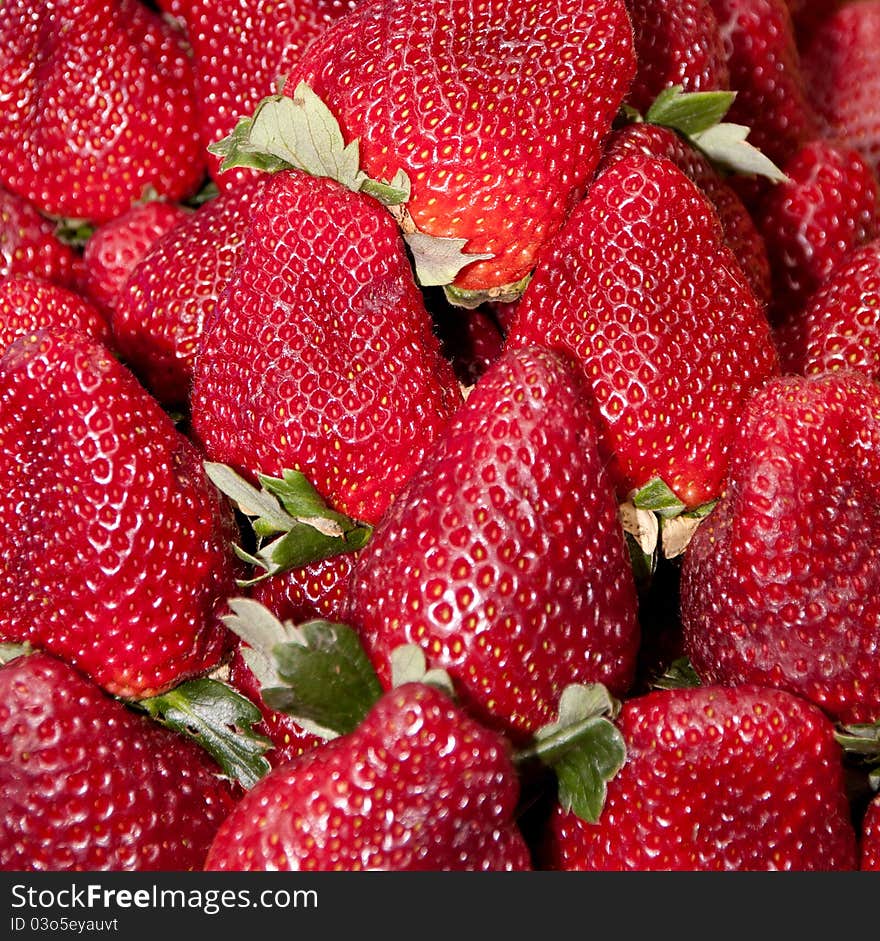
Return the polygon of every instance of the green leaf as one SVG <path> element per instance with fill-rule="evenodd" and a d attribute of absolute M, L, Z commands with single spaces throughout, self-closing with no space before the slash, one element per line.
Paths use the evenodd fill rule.
<path fill-rule="evenodd" d="M 354 630 L 345 625 L 315 619 L 298 626 L 305 643 L 284 643 L 276 645 L 274 651 L 279 677 L 288 685 L 264 689 L 263 698 L 271 708 L 308 719 L 341 735 L 353 731 L 382 694 L 382 689 L 375 671 Z"/>
<path fill-rule="evenodd" d="M 586 821 L 596 823 L 600 817 L 607 793 L 607 785 L 625 764 L 626 748 L 622 734 L 613 722 L 621 706 L 602 684 L 579 685 L 573 684 L 565 689 L 560 698 L 558 720 L 539 730 L 534 737 L 533 744 L 515 755 L 518 764 L 537 759 L 554 770 L 558 783 L 558 799 L 564 810 L 570 810 Z"/>
<path fill-rule="evenodd" d="M 244 167 L 266 172 L 277 172 L 289 167 L 286 163 L 273 155 L 256 151 L 250 143 L 250 134 L 252 123 L 252 117 L 242 117 L 228 136 L 210 144 L 206 149 L 211 153 L 222 158 L 219 168 L 221 173 L 237 167 Z"/>
<path fill-rule="evenodd" d="M 645 121 L 674 129 L 688 137 L 704 132 L 717 125 L 728 111 L 737 93 L 730 91 L 684 92 L 683 86 L 679 85 L 661 91 L 645 115 Z"/>
<path fill-rule="evenodd" d="M 308 522 L 325 535 L 339 537 L 351 526 L 351 518 L 330 509 L 318 491 L 302 472 L 284 468 L 281 479 L 259 474 L 258 479 L 264 490 L 276 498 L 290 517 L 302 522 Z"/>
<path fill-rule="evenodd" d="M 654 478 L 633 494 L 632 501 L 636 508 L 651 511 L 664 518 L 670 518 L 680 515 L 685 509 L 685 505 L 662 479 Z"/>
<path fill-rule="evenodd" d="M 774 182 L 784 182 L 789 178 L 767 157 L 761 151 L 746 140 L 750 129 L 743 125 L 725 123 L 691 136 L 691 140 L 713 163 L 730 172 L 746 175 L 762 176 Z"/>
<path fill-rule="evenodd" d="M 411 183 L 407 174 L 401 168 L 389 183 L 378 181 L 365 177 L 361 185 L 361 190 L 387 206 L 395 206 L 408 202 L 411 196 Z"/>
<path fill-rule="evenodd" d="M 702 682 L 687 657 L 682 657 L 673 661 L 663 674 L 653 681 L 651 685 L 656 689 L 677 689 L 698 687 Z"/>
<path fill-rule="evenodd" d="M 33 648 L 26 642 L 22 643 L 0 643 L 0 666 L 20 657 L 29 655 L 33 652 Z"/>
<path fill-rule="evenodd" d="M 232 501 L 244 515 L 255 518 L 261 527 L 260 535 L 269 535 L 274 533 L 287 532 L 296 523 L 295 519 L 282 508 L 278 499 L 269 492 L 257 489 L 229 466 L 215 462 L 204 462 L 204 467 L 207 475 L 214 485 Z"/>
<path fill-rule="evenodd" d="M 412 254 L 417 281 L 424 287 L 450 285 L 463 268 L 475 261 L 492 259 L 492 254 L 465 254 L 462 250 L 468 240 L 461 238 L 445 238 L 432 236 L 419 231 L 404 234 L 404 238 Z"/>
<path fill-rule="evenodd" d="M 392 686 L 396 687 L 412 682 L 419 682 L 438 687 L 455 699 L 455 692 L 453 682 L 446 670 L 436 668 L 428 670 L 424 651 L 418 645 L 408 644 L 399 646 L 392 651 L 390 657 L 392 680 Z"/>
<path fill-rule="evenodd" d="M 254 731 L 253 726 L 262 719 L 260 711 L 252 702 L 224 683 L 208 678 L 202 678 L 185 682 L 163 695 L 128 703 L 144 710 L 159 722 L 193 740 L 211 754 L 228 776 L 237 780 L 246 788 L 250 788 L 269 771 L 269 764 L 263 755 L 271 746 L 271 742 Z"/>

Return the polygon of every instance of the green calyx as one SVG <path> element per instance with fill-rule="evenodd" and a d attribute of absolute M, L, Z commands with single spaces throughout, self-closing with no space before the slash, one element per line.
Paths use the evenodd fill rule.
<path fill-rule="evenodd" d="M 271 576 L 337 555 L 360 550 L 370 539 L 372 528 L 330 508 L 304 474 L 298 471 L 284 469 L 280 478 L 258 475 L 261 487 L 257 489 L 229 466 L 215 462 L 204 462 L 207 476 L 249 520 L 257 541 L 257 550 L 252 554 L 237 546 L 236 554 L 245 561 L 264 571 L 254 579 L 238 581 L 239 587 L 248 587 Z"/>
<path fill-rule="evenodd" d="M 783 182 L 788 179 L 783 172 L 755 146 L 746 140 L 751 130 L 747 126 L 722 121 L 736 97 L 736 91 L 685 92 L 681 84 L 662 90 L 641 120 L 637 115 L 635 119 L 667 127 L 678 132 L 700 151 L 721 171 L 740 175 L 765 177 L 773 182 Z"/>
<path fill-rule="evenodd" d="M 160 696 L 134 701 L 128 701 L 128 705 L 144 711 L 161 724 L 195 741 L 213 757 L 229 777 L 235 779 L 245 788 L 250 788 L 268 772 L 270 766 L 264 755 L 271 745 L 269 740 L 255 732 L 253 726 L 262 719 L 260 711 L 252 702 L 224 683 L 210 678 L 201 678 L 188 681 Z"/>
<path fill-rule="evenodd" d="M 859 767 L 866 772 L 871 790 L 875 792 L 880 791 L 880 719 L 877 722 L 842 726 L 835 731 L 835 737 L 850 762 Z"/>
<path fill-rule="evenodd" d="M 619 712 L 620 705 L 602 684 L 576 685 L 567 686 L 560 697 L 558 719 L 537 732 L 531 745 L 515 755 L 518 766 L 536 760 L 554 771 L 558 784 L 558 801 L 564 810 L 573 812 L 583 820 L 594 823 L 599 820 L 606 798 L 608 784 L 622 768 L 626 759 L 626 746 L 622 734 L 613 722 Z"/>
<path fill-rule="evenodd" d="M 523 294 L 532 277 L 531 272 L 519 281 L 493 288 L 482 290 L 469 290 L 457 288 L 449 284 L 443 289 L 447 299 L 451 305 L 472 309 L 477 307 L 486 302 L 501 302 L 506 303 L 515 301 Z"/>

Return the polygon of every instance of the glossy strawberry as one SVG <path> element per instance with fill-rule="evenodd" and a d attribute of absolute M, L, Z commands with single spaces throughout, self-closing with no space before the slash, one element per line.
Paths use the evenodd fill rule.
<path fill-rule="evenodd" d="M 731 452 L 730 469 L 722 499 L 695 534 L 684 556 L 681 584 L 681 607 L 686 650 L 702 681 L 730 685 L 753 683 L 787 689 L 821 706 L 830 716 L 849 722 L 867 722 L 880 717 L 880 674 L 876 653 L 880 639 L 880 606 L 877 589 L 877 489 L 880 484 L 880 387 L 861 374 L 840 372 L 806 378 L 788 377 L 772 381 L 754 395 L 745 412 Z"/>
<path fill-rule="evenodd" d="M 150 186 L 173 202 L 196 191 L 206 167 L 195 123 L 195 91 L 191 64 L 180 34 L 138 0 L 83 0 L 77 3 L 50 3 L 45 0 L 9 0 L 0 10 L 0 48 L 5 49 L 0 72 L 0 182 L 45 213 L 102 223 L 125 211 Z"/>
<path fill-rule="evenodd" d="M 367 0 L 324 32 L 309 46 L 287 83 L 292 90 L 304 79 L 340 121 L 346 141 L 358 138 L 362 168 L 373 179 L 390 180 L 402 169 L 413 187 L 405 208 L 414 227 L 427 235 L 465 240 L 464 254 L 491 254 L 491 258 L 469 264 L 451 282 L 456 289 L 481 292 L 505 290 L 519 283 L 533 268 L 536 256 L 581 195 L 598 161 L 601 144 L 635 73 L 632 29 L 623 0 L 567 0 L 539 10 L 522 1 L 488 5 L 472 0 Z"/>
<path fill-rule="evenodd" d="M 131 272 L 116 300 L 112 320 L 114 341 L 127 363 L 156 397 L 165 404 L 180 406 L 188 402 L 196 357 L 205 323 L 209 320 L 239 258 L 252 203 L 265 180 L 260 178 L 231 194 L 222 194 L 202 205 L 155 242 Z"/>
<path fill-rule="evenodd" d="M 807 93 L 791 17 L 786 0 L 710 0 L 726 44 L 731 87 L 738 95 L 725 119 L 748 126 L 751 130 L 749 140 L 779 166 L 783 165 L 797 148 L 818 134 L 818 125 L 811 98 Z"/>
<path fill-rule="evenodd" d="M 203 336 L 191 399 L 194 430 L 212 460 L 231 465 L 243 473 L 280 474 L 284 469 L 301 470 L 334 508 L 368 523 L 376 522 L 461 400 L 451 366 L 443 359 L 396 226 L 386 210 L 369 197 L 353 193 L 326 179 L 315 179 L 291 170 L 272 176 L 252 208 L 251 221 L 238 266 Z"/>
<path fill-rule="evenodd" d="M 544 867 L 571 870 L 681 870 L 685 871 L 848 870 L 856 869 L 856 842 L 844 785 L 842 753 L 835 740 L 833 724 L 817 709 L 790 693 L 743 685 L 735 689 L 711 687 L 657 691 L 625 702 L 617 722 L 626 740 L 627 758 L 622 770 L 609 783 L 605 806 L 597 824 L 589 824 L 558 807 L 550 821 Z"/>
<path fill-rule="evenodd" d="M 0 278 L 0 351 L 10 344 L 15 338 L 46 327 L 72 327 L 90 335 L 100 342 L 110 342 L 109 324 L 99 311 L 78 294 L 51 282 L 32 277 L 20 276 Z"/>
<path fill-rule="evenodd" d="M 403 643 L 421 646 L 431 667 L 444 668 L 454 680 L 463 705 L 481 720 L 518 738 L 555 719 L 558 697 L 568 683 L 600 682 L 621 693 L 632 681 L 639 638 L 633 578 L 610 483 L 598 450 L 585 387 L 576 368 L 566 357 L 545 349 L 529 348 L 502 355 L 482 377 L 359 554 L 350 585 L 348 622 L 358 631 L 386 687 L 391 682 L 391 653 Z"/>
<path fill-rule="evenodd" d="M 81 332 L 55 329 L 38 331 L 13 342 L 0 359 L 0 640 L 28 642 L 72 663 L 112 694 L 135 698 L 153 696 L 188 677 L 214 669 L 228 650 L 232 636 L 219 619 L 240 569 L 234 566 L 230 547 L 238 534 L 231 511 L 205 476 L 200 455 L 150 396 L 105 347 Z"/>
<path fill-rule="evenodd" d="M 262 98 L 273 93 L 279 80 L 284 78 L 298 62 L 308 44 L 334 22 L 356 6 L 355 0 L 282 0 L 276 3 L 265 3 L 258 0 L 192 0 L 186 14 L 187 30 L 193 53 L 200 135 L 205 147 L 232 132 L 239 117 L 251 113 Z M 246 170 L 219 172 L 219 159 L 209 155 L 209 170 L 222 191 L 236 185 L 254 175 Z"/>
<path fill-rule="evenodd" d="M 880 871 L 880 797 L 876 797 L 868 806 L 862 824 L 860 870 L 865 871 Z"/>
<path fill-rule="evenodd" d="M 606 146 L 601 166 L 603 170 L 631 153 L 670 160 L 697 185 L 712 204 L 722 225 L 725 241 L 732 250 L 758 299 L 765 303 L 769 302 L 771 294 L 770 267 L 763 238 L 748 210 L 735 190 L 723 179 L 704 155 L 681 136 L 670 128 L 648 123 L 635 123 L 613 132 Z"/>
<path fill-rule="evenodd" d="M 70 287 L 78 284 L 82 273 L 82 262 L 77 252 L 57 237 L 55 224 L 40 213 L 23 198 L 0 187 L 0 278 L 12 275 L 23 275 L 32 276 Z"/>
<path fill-rule="evenodd" d="M 529 852 L 514 819 L 520 785 L 505 741 L 473 721 L 457 708 L 443 691 L 411 682 L 384 695 L 354 732 L 336 739 L 271 772 L 245 796 L 218 831 L 205 864 L 206 870 L 529 870 Z"/>
<path fill-rule="evenodd" d="M 724 41 L 709 0 L 626 0 L 633 27 L 638 70 L 627 95 L 627 104 L 642 112 L 647 110 L 661 91 L 679 84 L 688 92 L 728 89 L 730 78 Z"/>
<path fill-rule="evenodd" d="M 766 195 L 756 213 L 756 221 L 763 236 L 772 272 L 773 297 L 769 312 L 772 321 L 776 324 L 796 315 L 838 262 L 851 250 L 878 235 L 880 223 L 880 208 L 877 177 L 854 149 L 823 140 L 814 140 L 800 147 L 783 167 L 788 180 L 774 186 Z"/>
<path fill-rule="evenodd" d="M 842 4 L 840 9 L 824 19 L 813 31 L 803 50 L 802 59 L 808 94 L 819 117 L 821 133 L 857 150 L 874 172 L 880 175 L 880 109 L 877 102 L 880 89 L 880 2 L 875 0 Z"/>
<path fill-rule="evenodd" d="M 98 227 L 89 238 L 83 249 L 83 260 L 85 271 L 82 288 L 91 301 L 108 313 L 113 310 L 117 296 L 133 269 L 160 237 L 186 218 L 188 210 L 178 204 L 155 200 L 143 203 L 137 203 L 124 213 Z"/>
<path fill-rule="evenodd" d="M 784 371 L 805 374 L 833 371 L 839 369 L 854 369 L 880 380 L 880 239 L 875 239 L 847 253 L 831 271 L 822 284 L 812 295 L 801 313 L 783 322 L 774 334 Z"/>
<path fill-rule="evenodd" d="M 694 183 L 669 161 L 634 155 L 618 161 L 598 177 L 543 260 L 522 299 L 507 341 L 508 349 L 537 343 L 570 352 L 580 363 L 590 388 L 602 452 L 608 461 L 614 486 L 621 497 L 659 477 L 690 508 L 717 497 L 726 465 L 728 448 L 745 397 L 779 368 L 764 312 L 724 238 L 717 215 Z"/>
<path fill-rule="evenodd" d="M 64 662 L 41 652 L 16 658 L 0 668 L 0 850 L 0 869 L 19 871 L 172 871 L 201 869 L 215 833 L 240 796 L 240 790 L 221 774 L 220 768 L 199 747 L 114 700 Z"/>

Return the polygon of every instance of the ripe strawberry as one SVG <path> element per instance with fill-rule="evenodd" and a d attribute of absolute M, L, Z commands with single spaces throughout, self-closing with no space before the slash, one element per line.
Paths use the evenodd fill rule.
<path fill-rule="evenodd" d="M 72 327 L 90 335 L 100 342 L 108 342 L 110 338 L 110 327 L 102 314 L 81 296 L 63 287 L 35 277 L 20 276 L 0 278 L 0 352 L 16 338 L 46 327 Z"/>
<path fill-rule="evenodd" d="M 880 795 L 868 805 L 862 824 L 860 870 L 865 871 L 880 871 Z"/>
<path fill-rule="evenodd" d="M 681 578 L 681 609 L 686 651 L 703 682 L 731 685 L 749 683 L 784 688 L 813 702 L 843 722 L 868 722 L 880 716 L 880 671 L 876 654 L 880 640 L 880 604 L 877 591 L 878 519 L 877 487 L 880 482 L 880 387 L 856 372 L 839 372 L 805 378 L 790 376 L 769 382 L 750 400 L 731 450 L 730 468 L 722 499 L 698 529 L 685 553 Z"/>
<path fill-rule="evenodd" d="M 627 104 L 644 113 L 664 89 L 680 84 L 686 92 L 729 89 L 730 78 L 723 38 L 709 0 L 627 0 L 627 6 L 633 26 L 637 66 L 637 72 L 626 98 Z"/>
<path fill-rule="evenodd" d="M 391 653 L 403 643 L 421 647 L 431 666 L 448 671 L 464 706 L 482 722 L 519 739 L 553 720 L 562 688 L 571 683 L 602 682 L 615 692 L 626 691 L 633 677 L 638 639 L 635 585 L 611 487 L 598 452 L 585 387 L 574 364 L 559 354 L 540 348 L 504 353 L 482 377 L 360 551 L 351 579 L 347 622 L 357 630 L 386 688 L 391 682 Z"/>
<path fill-rule="evenodd" d="M 98 227 L 89 238 L 83 249 L 83 260 L 85 271 L 82 288 L 87 297 L 104 311 L 110 313 L 114 308 L 117 295 L 135 266 L 161 236 L 187 217 L 189 211 L 178 204 L 155 200 L 143 203 L 136 203 L 127 211 Z"/>
<path fill-rule="evenodd" d="M 334 508 L 370 524 L 378 519 L 461 400 L 451 365 L 443 358 L 392 217 L 371 197 L 354 193 L 329 180 L 312 178 L 293 170 L 273 175 L 252 207 L 250 228 L 236 270 L 203 336 L 191 398 L 193 427 L 211 460 L 228 464 L 243 473 L 280 474 L 284 469 L 301 470 Z"/>
<path fill-rule="evenodd" d="M 880 297 L 880 239 L 875 239 L 847 253 L 812 295 L 801 313 L 783 322 L 776 331 L 775 338 L 784 371 L 805 375 L 848 368 L 857 370 L 880 380 L 880 309 L 877 302 Z"/>
<path fill-rule="evenodd" d="M 638 154 L 670 160 L 698 186 L 713 205 L 723 228 L 724 238 L 736 257 L 758 299 L 765 303 L 769 302 L 771 294 L 770 268 L 764 241 L 750 213 L 735 190 L 723 179 L 704 155 L 670 128 L 648 123 L 639 123 L 629 125 L 614 132 L 608 140 L 600 169 L 606 169 L 618 160 L 630 154 Z"/>
<path fill-rule="evenodd" d="M 131 272 L 116 300 L 112 321 L 114 342 L 128 364 L 155 396 L 166 405 L 181 406 L 188 402 L 194 367 L 204 325 L 212 316 L 218 299 L 228 283 L 239 257 L 251 206 L 265 180 L 261 178 L 233 193 L 223 194 L 203 204 L 155 242 Z"/>
<path fill-rule="evenodd" d="M 464 240 L 464 254 L 493 256 L 466 265 L 451 283 L 460 292 L 516 293 L 534 265 L 536 256 L 582 194 L 598 162 L 601 144 L 636 72 L 632 29 L 623 0 L 565 0 L 539 11 L 523 0 L 489 6 L 474 0 L 366 0 L 315 39 L 292 71 L 287 87 L 306 81 L 339 120 L 346 141 L 358 138 L 361 166 L 371 178 L 390 181 L 403 169 L 412 185 L 405 212 L 417 230 L 430 236 Z"/>
<path fill-rule="evenodd" d="M 730 88 L 738 92 L 726 120 L 751 127 L 750 141 L 776 164 L 782 166 L 799 146 L 818 135 L 817 119 L 806 91 L 792 21 L 786 0 L 710 0 L 726 44 L 730 74 Z"/>
<path fill-rule="evenodd" d="M 522 299 L 507 341 L 508 349 L 536 343 L 571 352 L 582 367 L 592 394 L 594 417 L 619 497 L 659 477 L 688 508 L 716 498 L 726 466 L 728 447 L 745 397 L 779 368 L 766 317 L 729 247 L 724 244 L 719 218 L 697 187 L 672 162 L 635 155 L 619 160 L 598 177 L 543 260 Z"/>
<path fill-rule="evenodd" d="M 504 345 L 504 336 L 491 311 L 484 305 L 473 309 L 451 308 L 446 304 L 446 308 L 435 313 L 435 324 L 441 339 L 445 355 L 451 362 L 461 385 L 466 389 L 474 385 L 477 381 L 501 353 Z"/>
<path fill-rule="evenodd" d="M 84 0 L 78 3 L 48 3 L 43 0 L 11 0 L 0 7 L 0 48 L 5 49 L 0 75 L 0 183 L 49 214 L 102 223 L 125 211 L 151 185 L 159 195 L 175 202 L 197 190 L 206 166 L 195 125 L 195 98 L 192 67 L 180 34 L 137 0 Z"/>
<path fill-rule="evenodd" d="M 199 454 L 150 396 L 104 346 L 73 330 L 41 330 L 13 342 L 0 360 L 0 640 L 27 642 L 69 661 L 114 695 L 136 698 L 152 696 L 217 665 L 233 638 L 219 619 L 238 573 L 230 549 L 237 533 L 232 513 L 205 476 Z"/>
<path fill-rule="evenodd" d="M 876 106 L 880 86 L 880 0 L 864 0 L 864 2 L 843 4 L 839 10 L 828 16 L 813 30 L 803 49 L 802 59 L 808 95 L 819 117 L 820 133 L 857 150 L 874 172 L 880 176 L 880 112 Z"/>
<path fill-rule="evenodd" d="M 0 187 L 0 277 L 11 275 L 26 275 L 44 279 L 67 287 L 78 285 L 82 272 L 82 261 L 77 252 L 58 238 L 55 233 L 55 224 L 42 215 L 23 198 Z"/>
<path fill-rule="evenodd" d="M 272 771 L 241 800 L 217 832 L 205 864 L 205 870 L 530 870 L 529 851 L 514 819 L 520 785 L 505 741 L 464 714 L 443 691 L 421 683 L 407 683 L 382 697 L 355 731 L 335 739 Z"/>
<path fill-rule="evenodd" d="M 845 792 L 841 751 L 834 738 L 834 726 L 819 710 L 790 693 L 742 685 L 735 689 L 712 687 L 656 691 L 625 702 L 617 721 L 626 741 L 627 755 L 623 769 L 609 782 L 605 806 L 597 824 L 589 824 L 557 807 L 549 823 L 545 868 L 572 870 L 851 870 L 856 868 L 856 840 Z"/>
<path fill-rule="evenodd" d="M 169 871 L 201 869 L 213 836 L 241 794 L 202 749 L 111 698 L 67 664 L 42 652 L 16 658 L 0 669 L 0 741 L 0 869 L 22 871 Z"/>
<path fill-rule="evenodd" d="M 257 0 L 192 0 L 186 13 L 187 31 L 193 51 L 200 135 L 204 147 L 219 140 L 233 130 L 239 117 L 252 112 L 259 101 L 274 92 L 278 79 L 285 77 L 298 62 L 308 44 L 330 25 L 355 7 L 355 0 L 282 0 L 276 3 L 264 3 Z M 220 159 L 209 154 L 209 171 L 222 191 L 254 176 L 249 170 L 219 171 Z"/>
<path fill-rule="evenodd" d="M 777 184 L 767 193 L 755 215 L 766 246 L 773 279 L 773 298 L 769 312 L 772 323 L 780 323 L 797 314 L 834 267 L 849 251 L 880 234 L 880 207 L 877 178 L 854 149 L 823 140 L 814 140 L 800 147 L 783 167 L 789 181 Z"/>

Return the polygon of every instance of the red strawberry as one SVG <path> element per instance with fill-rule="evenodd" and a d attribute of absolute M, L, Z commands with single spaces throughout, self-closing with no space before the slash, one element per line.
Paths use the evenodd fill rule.
<path fill-rule="evenodd" d="M 561 355 L 542 349 L 521 349 L 501 356 L 480 380 L 359 553 L 351 581 L 347 622 L 356 628 L 386 688 L 390 684 L 392 651 L 407 643 L 421 647 L 431 666 L 445 669 L 454 681 L 463 705 L 483 722 L 519 738 L 552 721 L 562 689 L 570 683 L 602 682 L 614 691 L 625 691 L 632 680 L 639 638 L 633 577 L 609 479 L 598 453 L 585 388 L 575 366 Z"/>
<path fill-rule="evenodd" d="M 543 260 L 522 299 L 507 342 L 509 349 L 536 343 L 570 351 L 581 364 L 592 393 L 594 416 L 619 497 L 660 477 L 688 508 L 716 498 L 727 463 L 727 451 L 745 397 L 779 368 L 765 315 L 729 247 L 725 245 L 718 217 L 698 188 L 671 162 L 634 155 L 618 161 L 598 177 Z"/>
<path fill-rule="evenodd" d="M 0 182 L 47 213 L 102 223 L 125 211 L 150 185 L 161 195 L 175 202 L 197 190 L 206 166 L 195 125 L 195 95 L 191 64 L 180 34 L 137 0 L 83 0 L 77 3 L 48 3 L 43 0 L 10 0 L 0 8 L 0 46 L 5 52 L 0 74 Z"/>
<path fill-rule="evenodd" d="M 78 284 L 81 275 L 82 262 L 77 252 L 58 238 L 55 233 L 55 224 L 42 215 L 23 198 L 0 187 L 0 277 L 11 275 L 30 275 L 69 287 Z"/>
<path fill-rule="evenodd" d="M 823 140 L 814 140 L 799 148 L 783 167 L 789 181 L 777 184 L 767 193 L 756 213 L 756 220 L 764 239 L 773 277 L 773 298 L 770 309 L 771 321 L 778 323 L 796 315 L 838 262 L 852 249 L 880 234 L 880 207 L 877 178 L 854 149 Z"/>
<path fill-rule="evenodd" d="M 116 300 L 112 321 L 114 341 L 127 363 L 156 397 L 165 404 L 179 406 L 188 402 L 195 360 L 205 322 L 212 317 L 217 301 L 228 282 L 239 258 L 251 206 L 265 181 L 261 178 L 233 193 L 220 195 L 204 204 L 157 240 L 132 271 Z"/>
<path fill-rule="evenodd" d="M 564 0 L 540 10 L 521 0 L 488 6 L 476 0 L 365 0 L 311 43 L 287 81 L 290 89 L 306 81 L 339 120 L 346 142 L 357 137 L 362 168 L 371 178 L 390 181 L 403 169 L 412 186 L 405 210 L 417 230 L 430 236 L 464 240 L 464 254 L 493 256 L 467 265 L 451 282 L 458 291 L 518 292 L 537 255 L 581 195 L 598 162 L 601 145 L 635 72 L 632 29 L 623 0 Z"/>
<path fill-rule="evenodd" d="M 870 242 L 852 250 L 833 268 L 822 284 L 811 296 L 803 311 L 785 321 L 776 331 L 775 338 L 784 370 L 804 375 L 846 368 L 854 369 L 880 380 L 880 251 L 880 238 Z"/>
<path fill-rule="evenodd" d="M 298 62 L 308 44 L 330 25 L 355 7 L 355 0 L 284 0 L 274 3 L 265 3 L 258 0 L 192 0 L 185 16 L 193 54 L 201 138 L 205 146 L 220 140 L 233 130 L 239 117 L 252 112 L 259 101 L 275 91 L 278 80 L 286 76 Z M 219 158 L 209 155 L 209 170 L 220 188 L 225 189 L 249 179 L 253 174 L 246 170 L 219 172 Z"/>
<path fill-rule="evenodd" d="M 710 687 L 657 691 L 625 702 L 617 721 L 626 743 L 627 755 L 623 769 L 609 782 L 604 811 L 595 825 L 557 808 L 549 824 L 545 868 L 573 870 L 851 870 L 856 868 L 856 842 L 844 786 L 842 753 L 834 738 L 834 726 L 819 710 L 795 696 L 780 691 L 744 686 L 729 690 Z"/>
<path fill-rule="evenodd" d="M 637 65 L 637 72 L 626 99 L 628 104 L 640 112 L 645 112 L 663 89 L 681 85 L 686 93 L 730 88 L 730 78 L 723 38 L 709 0 L 627 0 L 627 6 L 633 26 Z"/>
<path fill-rule="evenodd" d="M 434 315 L 446 357 L 451 361 L 460 383 L 466 388 L 472 387 L 502 351 L 505 339 L 491 311 L 484 305 L 473 309 L 451 308 L 447 306 Z"/>
<path fill-rule="evenodd" d="M 416 287 L 399 233 L 389 213 L 370 197 L 350 192 L 332 181 L 285 170 L 272 176 L 252 208 L 251 222 L 238 266 L 202 339 L 191 400 L 193 427 L 210 458 L 249 473 L 277 474 L 286 469 L 302 471 L 335 509 L 371 524 L 378 519 L 461 400 L 451 366 L 442 357 L 423 300 Z"/>
<path fill-rule="evenodd" d="M 765 303 L 769 302 L 771 293 L 770 268 L 763 239 L 748 210 L 735 190 L 723 179 L 704 155 L 670 128 L 648 123 L 631 124 L 613 133 L 607 144 L 601 167 L 605 169 L 629 154 L 638 154 L 670 160 L 696 184 L 712 204 L 722 225 L 725 240 L 735 255 L 758 299 Z"/>
<path fill-rule="evenodd" d="M 791 17 L 786 0 L 710 0 L 726 43 L 730 76 L 730 88 L 738 93 L 726 119 L 752 128 L 749 140 L 780 167 L 800 145 L 817 136 L 817 119 L 805 87 Z"/>
<path fill-rule="evenodd" d="M 863 2 L 843 4 L 839 10 L 828 16 L 814 29 L 803 50 L 802 59 L 808 94 L 819 117 L 822 134 L 857 150 L 874 172 L 880 175 L 880 112 L 877 101 L 880 90 L 880 0 L 863 0 Z"/>
<path fill-rule="evenodd" d="M 107 342 L 110 338 L 109 326 L 102 314 L 81 296 L 63 287 L 38 278 L 21 276 L 0 278 L 0 352 L 16 338 L 46 327 L 72 327 L 90 335 L 100 342 Z"/>
<path fill-rule="evenodd" d="M 841 372 L 805 378 L 787 377 L 771 381 L 750 400 L 731 451 L 730 468 L 722 499 L 696 532 L 684 556 L 681 581 L 681 607 L 686 650 L 702 681 L 730 685 L 750 683 L 783 688 L 802 696 L 842 721 L 861 722 L 880 717 L 880 602 L 877 587 L 879 550 L 877 489 L 880 484 L 880 388 L 865 376 Z"/>
<path fill-rule="evenodd" d="M 40 331 L 14 341 L 0 360 L 0 640 L 29 642 L 74 664 L 112 694 L 136 698 L 152 696 L 185 678 L 213 669 L 227 651 L 232 637 L 219 619 L 237 573 L 230 549 L 237 533 L 232 512 L 206 478 L 198 452 L 136 380 L 100 343 L 75 330 Z"/>
<path fill-rule="evenodd" d="M 134 267 L 160 237 L 187 217 L 189 211 L 177 204 L 157 200 L 144 203 L 137 203 L 124 213 L 98 227 L 86 242 L 83 252 L 85 271 L 83 290 L 95 304 L 108 313 L 113 310 L 117 296 Z"/>
<path fill-rule="evenodd" d="M 514 819 L 520 785 L 505 741 L 462 713 L 444 692 L 422 683 L 408 683 L 384 695 L 355 730 L 272 771 L 242 799 L 217 833 L 205 864 L 206 870 L 530 870 L 528 849 Z"/>
<path fill-rule="evenodd" d="M 199 747 L 109 697 L 70 666 L 44 653 L 15 658 L 0 670 L 0 869 L 22 871 L 169 871 L 201 869 L 214 834 L 240 797 L 240 790 L 221 776 L 220 769 Z"/>
<path fill-rule="evenodd" d="M 880 871 L 880 795 L 869 804 L 862 822 L 860 870 L 865 871 Z"/>

